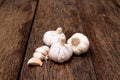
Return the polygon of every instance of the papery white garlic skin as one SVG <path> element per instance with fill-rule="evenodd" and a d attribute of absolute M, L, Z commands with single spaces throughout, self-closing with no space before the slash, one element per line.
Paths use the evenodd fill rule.
<path fill-rule="evenodd" d="M 50 49 L 48 46 L 42 46 L 37 48 L 36 48 L 35 52 L 39 52 L 46 56 L 46 54 L 47 56 Z"/>
<path fill-rule="evenodd" d="M 62 44 L 59 42 L 60 43 L 56 43 L 51 46 L 50 51 L 48 55 L 50 59 L 56 62 L 62 63 L 69 60 L 71 57 L 73 53 L 71 46 L 70 46 L 66 44 Z"/>
<path fill-rule="evenodd" d="M 88 39 L 84 34 L 80 33 L 76 33 L 72 35 L 72 37 L 67 40 L 67 43 L 72 47 L 74 54 L 79 55 L 83 53 L 87 52 L 88 49 L 90 44 L 89 45 L 89 40 Z"/>
<path fill-rule="evenodd" d="M 37 58 L 41 60 L 45 60 L 45 57 L 42 53 L 38 52 L 34 52 L 33 55 L 34 58 Z"/>
<path fill-rule="evenodd" d="M 42 66 L 43 64 L 43 63 L 40 59 L 36 58 L 32 57 L 34 58 L 30 58 L 27 63 L 27 65 L 35 65 Z"/>
<path fill-rule="evenodd" d="M 42 47 L 38 47 L 33 54 L 33 57 L 38 58 L 41 60 L 45 60 L 47 58 L 49 51 L 50 50 L 48 46 L 40 46 Z"/>
<path fill-rule="evenodd" d="M 43 41 L 46 45 L 51 46 L 53 44 L 58 42 L 59 40 L 59 38 L 65 38 L 66 40 L 66 37 L 64 33 L 63 32 L 61 27 L 58 27 L 56 30 L 48 31 L 44 34 L 43 39 Z"/>

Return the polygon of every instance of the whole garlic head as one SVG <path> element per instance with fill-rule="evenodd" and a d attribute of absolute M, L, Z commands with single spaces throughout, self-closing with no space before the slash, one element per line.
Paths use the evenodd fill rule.
<path fill-rule="evenodd" d="M 56 30 L 48 31 L 44 34 L 43 39 L 43 41 L 46 45 L 50 46 L 55 43 L 59 41 L 59 38 L 65 38 L 66 41 L 66 37 L 64 33 L 63 32 L 62 28 L 60 27 L 59 26 Z"/>
<path fill-rule="evenodd" d="M 61 42 L 56 43 L 51 46 L 50 51 L 48 55 L 50 59 L 56 62 L 62 63 L 70 59 L 73 53 L 71 46 L 70 46 L 67 44 L 65 44 L 65 39 L 62 38 L 60 41 Z"/>
<path fill-rule="evenodd" d="M 86 52 L 88 50 L 89 46 L 89 40 L 88 39 L 84 34 L 80 33 L 76 33 L 74 34 L 73 34 L 71 38 L 68 39 L 67 43 L 72 47 L 74 54 L 79 55 Z"/>

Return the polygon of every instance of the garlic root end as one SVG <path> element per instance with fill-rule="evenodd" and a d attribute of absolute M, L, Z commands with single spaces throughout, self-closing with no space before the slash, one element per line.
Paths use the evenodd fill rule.
<path fill-rule="evenodd" d="M 71 39 L 71 43 L 74 47 L 75 46 L 79 45 L 80 41 L 80 39 L 78 38 L 73 38 Z"/>

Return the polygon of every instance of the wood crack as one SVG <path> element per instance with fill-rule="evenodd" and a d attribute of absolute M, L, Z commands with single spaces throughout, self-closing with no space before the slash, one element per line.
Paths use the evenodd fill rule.
<path fill-rule="evenodd" d="M 32 29 L 33 24 L 35 19 L 37 9 L 39 1 L 40 0 L 37 0 L 35 9 L 33 17 L 31 24 L 30 29 L 26 43 L 25 48 L 24 54 L 23 57 L 19 71 L 18 77 L 17 80 L 20 80 L 21 72 L 23 65 L 26 53 L 28 44 L 30 37 Z"/>
<path fill-rule="evenodd" d="M 2 0 L 0 4 L 0 7 L 3 5 L 6 0 Z"/>

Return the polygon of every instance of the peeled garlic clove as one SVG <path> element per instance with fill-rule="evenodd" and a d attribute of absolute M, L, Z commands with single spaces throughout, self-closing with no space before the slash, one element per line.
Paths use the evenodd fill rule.
<path fill-rule="evenodd" d="M 50 49 L 50 51 L 48 55 L 50 59 L 56 62 L 62 63 L 70 59 L 73 53 L 71 46 L 70 46 L 66 44 L 65 43 L 65 39 L 61 39 L 61 41 L 52 45 Z"/>
<path fill-rule="evenodd" d="M 44 60 L 45 58 L 45 56 L 40 52 L 34 52 L 33 55 L 34 58 L 39 58 L 37 59 Z"/>
<path fill-rule="evenodd" d="M 87 52 L 87 51 L 89 47 L 89 40 L 88 39 L 84 34 L 80 33 L 77 33 L 73 34 L 71 38 L 68 39 L 67 43 L 72 47 L 74 54 L 79 55 L 83 53 Z"/>
<path fill-rule="evenodd" d="M 29 65 L 35 65 L 38 66 L 36 65 L 41 66 L 43 65 L 43 63 L 40 59 L 36 58 L 33 58 L 29 59 L 30 60 L 26 63 Z"/>
<path fill-rule="evenodd" d="M 56 28 L 58 29 L 52 31 L 48 31 L 44 34 L 43 38 L 43 42 L 47 45 L 51 46 L 53 44 L 58 42 L 59 40 L 59 38 L 65 38 L 66 40 L 66 37 L 64 33 L 63 32 L 62 28 L 60 27 Z"/>

